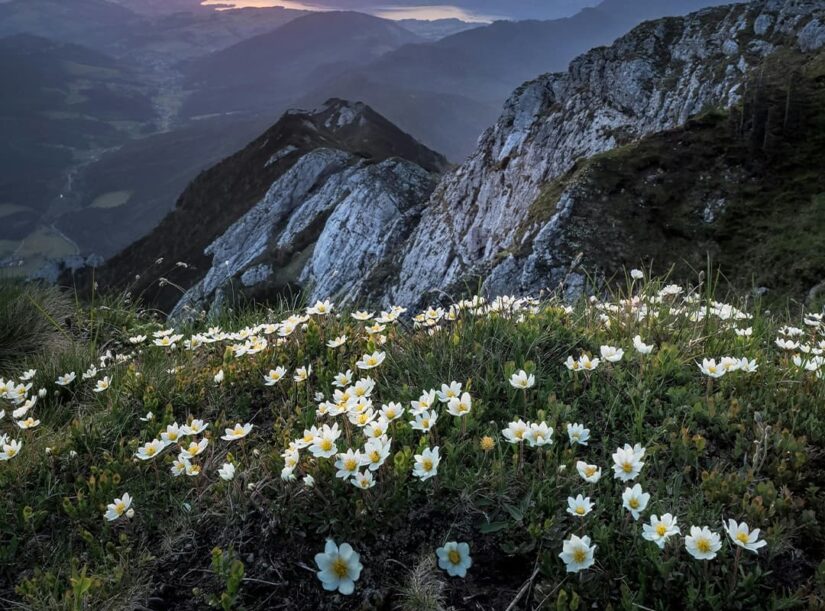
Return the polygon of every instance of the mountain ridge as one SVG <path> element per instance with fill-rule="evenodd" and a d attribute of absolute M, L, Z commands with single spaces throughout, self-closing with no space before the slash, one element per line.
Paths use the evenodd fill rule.
<path fill-rule="evenodd" d="M 318 163 L 314 178 L 301 182 L 305 197 L 336 173 L 349 172 L 396 158 L 420 170 L 421 175 L 431 176 L 447 168 L 447 160 L 418 143 L 365 105 L 333 100 L 313 111 L 294 110 L 286 113 L 266 132 L 239 152 L 199 175 L 180 197 L 176 207 L 155 230 L 114 257 L 95 273 L 100 284 L 122 287 L 127 284 L 152 302 L 170 310 L 178 301 L 181 293 L 171 285 L 190 287 L 203 278 L 213 264 L 212 257 L 203 252 L 266 197 L 272 186 L 287 175 L 301 174 L 292 168 L 312 151 L 326 151 L 324 163 Z M 420 178 L 419 188 L 434 188 L 434 179 Z M 168 283 L 158 286 L 158 269 L 162 269 Z M 165 259 L 166 267 L 160 268 L 155 265 L 156 259 Z M 87 280 L 81 272 L 76 280 L 81 285 Z M 183 231 L 187 232 L 187 240 L 175 239 Z M 293 207 L 303 201 L 296 196 Z M 186 266 L 175 266 L 180 261 Z"/>

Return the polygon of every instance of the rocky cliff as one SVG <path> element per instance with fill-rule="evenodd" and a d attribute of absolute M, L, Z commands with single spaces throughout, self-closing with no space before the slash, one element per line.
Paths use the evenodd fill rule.
<path fill-rule="evenodd" d="M 820 0 L 764 0 L 747 4 L 708 9 L 680 18 L 669 18 L 642 24 L 611 46 L 592 50 L 572 62 L 567 73 L 545 75 L 520 87 L 509 100 L 499 121 L 484 134 L 475 153 L 458 169 L 444 178 L 431 198 L 399 264 L 399 278 L 387 291 L 387 302 L 416 303 L 426 299 L 430 289 L 458 291 L 464 283 L 485 279 L 491 291 L 520 291 L 552 286 L 565 274 L 571 261 L 570 254 L 554 253 L 554 244 L 572 230 L 569 211 L 575 189 L 560 191 L 552 202 L 536 205 L 548 186 L 573 168 L 576 162 L 686 123 L 689 118 L 711 108 L 728 109 L 741 103 L 746 80 L 769 56 L 818 52 L 825 43 L 825 7 Z M 595 258 L 584 252 L 584 267 Z M 573 284 L 582 284 L 583 276 L 577 276 Z M 531 254 L 517 257 L 515 251 Z"/>

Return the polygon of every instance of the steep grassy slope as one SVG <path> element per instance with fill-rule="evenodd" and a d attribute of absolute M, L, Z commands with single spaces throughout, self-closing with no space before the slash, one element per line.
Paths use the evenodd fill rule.
<path fill-rule="evenodd" d="M 637 281 L 608 301 L 579 300 L 572 308 L 555 301 L 515 300 L 423 313 L 416 325 L 387 313 L 382 331 L 338 308 L 242 309 L 177 330 L 133 305 L 105 299 L 56 326 L 72 340 L 73 349 L 18 359 L 0 370 L 16 396 L 43 394 L 26 413 L 33 420 L 22 428 L 9 413 L 21 405 L 0 397 L 0 516 L 0 601 L 33 609 L 253 610 L 286 609 L 411 611 L 537 609 L 822 609 L 825 604 L 825 423 L 822 360 L 803 354 L 825 341 L 822 319 L 796 308 L 780 315 L 719 303 L 709 285 L 679 288 L 654 280 Z M 315 559 L 329 538 L 352 545 L 364 566 L 349 596 L 323 590 Z M 361 490 L 335 466 L 338 452 L 361 448 L 384 429 L 386 453 L 370 472 L 374 486 Z M 450 577 L 435 565 L 436 550 L 449 541 L 468 542 L 472 564 L 464 577 Z M 593 565 L 577 574 L 568 572 L 559 555 L 571 535 L 588 536 L 595 546 Z M 707 526 L 720 540 L 711 560 L 697 560 L 687 546 L 692 526 Z M 679 529 L 658 545 L 643 537 L 643 526 L 662 514 L 675 515 Z M 744 550 L 723 530 L 723 518 L 746 522 L 763 547 Z M 461 384 L 468 410 L 462 417 L 434 394 L 452 382 Z M 569 371 L 564 360 L 599 356 L 604 345 L 625 351 L 586 370 Z M 426 448 L 441 451 L 433 478 L 420 479 L 413 468 Z M 644 456 L 631 478 L 613 454 L 626 443 Z M 697 360 L 735 356 L 714 379 L 701 372 Z M 139 447 L 163 434 L 171 442 L 146 461 L 135 457 Z M 108 521 L 107 507 L 126 493 L 133 497 L 132 512 Z M 317 427 L 334 426 L 340 435 L 325 458 Z M 634 520 L 629 490 L 637 483 L 649 496 Z M 194 439 L 201 448 L 180 474 L 174 463 Z M 543 435 L 515 435 L 520 420 L 546 424 Z M 532 387 L 520 389 L 509 380 L 519 368 L 534 376 Z M 577 494 L 593 501 L 592 512 L 567 509 Z M 427 424 L 412 413 L 417 401 L 432 402 Z M 579 460 L 602 470 L 596 481 L 584 481 Z M 373 416 L 393 401 L 399 418 L 385 422 Z M 223 432 L 239 422 L 253 427 L 234 441 Z M 590 438 L 569 436 L 568 424 L 586 426 Z M 264 383 L 276 366 L 285 368 L 281 380 Z M 55 380 L 73 370 L 78 379 L 61 386 Z M 637 335 L 650 347 L 645 355 L 633 345 Z M 226 463 L 235 467 L 232 478 L 218 475 Z M 375 352 L 374 367 L 361 356 Z M 32 388 L 17 388 L 29 376 Z M 9 441 L 23 441 L 16 453 Z"/>

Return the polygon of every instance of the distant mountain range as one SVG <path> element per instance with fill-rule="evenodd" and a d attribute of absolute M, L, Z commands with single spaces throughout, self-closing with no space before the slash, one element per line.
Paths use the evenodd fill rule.
<path fill-rule="evenodd" d="M 347 12 L 320 12 L 302 16 L 269 33 L 256 36 L 226 49 L 195 60 L 186 67 L 185 87 L 194 92 L 184 105 L 183 115 L 192 116 L 254 110 L 271 112 L 295 101 L 297 92 L 304 92 L 347 69 L 367 64 L 388 52 L 410 43 L 421 42 L 421 38 L 393 22 L 363 14 Z"/>

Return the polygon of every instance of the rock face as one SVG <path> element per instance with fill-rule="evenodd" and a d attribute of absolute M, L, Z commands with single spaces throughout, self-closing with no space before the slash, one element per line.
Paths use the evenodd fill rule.
<path fill-rule="evenodd" d="M 187 291 L 174 310 L 174 314 L 182 314 L 189 308 L 218 307 L 222 301 L 223 291 L 236 276 L 247 289 L 266 290 L 295 284 L 305 288 L 310 300 L 331 297 L 341 304 L 367 293 L 370 279 L 397 243 L 403 243 L 418 216 L 417 211 L 435 187 L 435 177 L 414 163 L 400 158 L 389 158 L 377 164 L 368 163 L 345 151 L 321 148 L 304 155 L 290 170 L 273 183 L 263 199 L 206 248 L 205 253 L 213 257 L 213 263 L 204 278 Z"/>
<path fill-rule="evenodd" d="M 822 47 L 823 3 L 819 0 L 764 0 L 756 2 L 708 9 L 680 18 L 669 18 L 643 24 L 608 47 L 594 49 L 573 61 L 566 73 L 545 75 L 520 87 L 509 100 L 499 121 L 481 137 L 477 151 L 462 166 L 444 178 L 431 198 L 400 262 L 398 280 L 387 289 L 386 302 L 417 304 L 427 300 L 430 289 L 457 291 L 467 279 L 485 278 L 492 292 L 519 292 L 553 285 L 567 270 L 570 260 L 553 260 L 554 244 L 569 229 L 566 219 L 573 193 L 565 192 L 538 217 L 534 213 L 543 188 L 569 171 L 577 161 L 627 144 L 645 136 L 684 124 L 690 117 L 710 108 L 729 108 L 740 101 L 748 71 L 780 48 L 810 53 Z M 510 254 L 528 245 L 537 256 L 517 259 Z"/>

